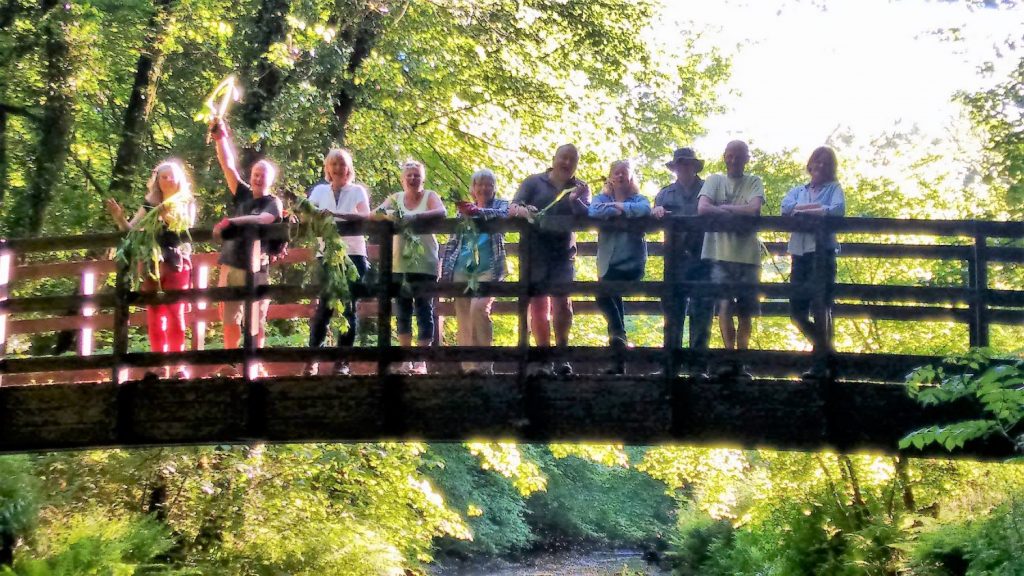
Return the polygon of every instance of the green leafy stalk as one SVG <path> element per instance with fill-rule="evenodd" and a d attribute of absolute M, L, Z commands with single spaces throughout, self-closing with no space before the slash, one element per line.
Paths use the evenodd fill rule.
<path fill-rule="evenodd" d="M 150 211 L 125 235 L 118 247 L 115 256 L 115 261 L 126 268 L 129 285 L 132 290 L 137 290 L 145 276 L 151 278 L 157 282 L 157 290 L 161 292 L 160 283 L 160 264 L 163 259 L 159 239 L 165 225 L 170 232 L 185 233 L 191 242 L 190 230 L 189 201 L 172 196 Z"/>
<path fill-rule="evenodd" d="M 467 267 L 468 276 L 466 293 L 472 292 L 476 294 L 479 290 L 479 278 L 482 274 L 482 270 L 480 270 L 479 253 L 479 241 L 480 233 L 479 228 L 475 220 L 471 218 L 462 218 L 458 224 L 454 233 L 463 238 L 463 242 L 468 242 L 471 247 L 471 257 Z"/>
<path fill-rule="evenodd" d="M 993 436 L 1001 437 L 1013 443 L 1020 450 L 1024 449 L 1024 432 L 1020 429 L 1024 418 L 1024 359 L 1007 360 L 998 358 L 989 349 L 976 349 L 965 355 L 946 359 L 945 366 L 923 366 L 908 376 L 908 390 L 910 395 L 923 405 L 932 406 L 970 399 L 979 404 L 983 413 L 983 418 L 927 427 L 914 431 L 902 439 L 899 444 L 901 449 L 912 447 L 920 449 L 932 444 L 938 444 L 950 451 L 962 447 L 968 442 Z"/>
<path fill-rule="evenodd" d="M 323 213 L 314 205 L 305 198 L 298 197 L 293 200 L 293 211 L 299 218 L 298 231 L 292 236 L 301 244 L 316 246 L 322 240 L 321 253 L 324 273 L 321 279 L 321 293 L 320 298 L 325 300 L 327 306 L 333 309 L 342 323 L 342 333 L 346 333 L 351 327 L 343 314 L 344 304 L 351 299 L 350 283 L 358 280 L 358 272 L 347 252 L 347 247 L 337 230 L 333 216 Z M 305 276 L 303 285 L 307 285 L 313 281 L 316 272 L 310 268 Z"/>

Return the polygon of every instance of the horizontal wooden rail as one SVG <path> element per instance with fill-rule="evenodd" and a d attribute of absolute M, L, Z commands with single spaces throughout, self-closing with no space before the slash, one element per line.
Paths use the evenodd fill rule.
<path fill-rule="evenodd" d="M 550 216 L 545 219 L 543 227 L 550 229 L 596 229 L 600 227 L 638 229 L 650 231 L 664 230 L 669 227 L 679 231 L 726 231 L 745 232 L 760 230 L 813 232 L 822 227 L 832 232 L 907 235 L 921 235 L 973 237 L 980 234 L 988 237 L 1011 238 L 1024 238 L 1024 222 L 1004 222 L 969 220 L 926 220 L 883 218 L 840 217 L 812 218 L 785 216 L 720 216 L 678 217 L 659 220 L 651 218 L 631 219 L 627 221 L 608 222 L 584 217 Z M 47 252 L 115 247 L 122 236 L 119 232 L 88 235 L 6 239 L 0 245 L 0 249 L 10 249 L 22 254 L 37 252 Z M 339 223 L 338 228 L 344 235 L 394 233 L 394 226 L 388 222 L 367 221 Z M 412 229 L 417 232 L 448 233 L 454 231 L 458 223 L 457 219 L 416 222 Z M 524 224 L 518 219 L 482 221 L 478 226 L 485 231 L 518 231 Z M 262 226 L 266 237 L 288 237 L 290 230 L 287 224 Z M 191 234 L 194 241 L 205 242 L 211 239 L 210 229 L 192 229 Z"/>

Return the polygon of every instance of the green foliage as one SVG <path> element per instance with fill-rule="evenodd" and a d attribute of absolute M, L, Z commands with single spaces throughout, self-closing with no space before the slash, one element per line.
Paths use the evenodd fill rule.
<path fill-rule="evenodd" d="M 27 536 L 36 524 L 41 497 L 38 480 L 34 477 L 30 461 L 24 456 L 0 456 L 0 541 L 6 536 L 13 540 Z"/>
<path fill-rule="evenodd" d="M 528 502 L 530 523 L 539 534 L 544 534 L 548 546 L 581 541 L 631 546 L 650 545 L 665 537 L 672 525 L 673 500 L 665 494 L 665 485 L 630 467 L 605 465 L 575 456 L 557 458 L 548 450 L 538 447 L 531 450 L 533 459 L 539 462 L 548 479 L 547 490 L 533 494 Z M 631 460 L 639 461 L 644 453 L 641 449 L 627 449 Z"/>
<path fill-rule="evenodd" d="M 517 444 L 506 442 L 491 443 L 477 442 L 471 442 L 466 445 L 469 452 L 480 459 L 480 465 L 483 470 L 491 470 L 509 479 L 521 495 L 526 496 L 546 488 L 547 480 L 537 463 L 531 459 L 524 456 L 523 451 Z"/>
<path fill-rule="evenodd" d="M 713 519 L 702 512 L 693 509 L 689 506 L 682 506 L 679 512 L 676 529 L 669 541 L 670 547 L 666 555 L 673 568 L 673 575 L 678 576 L 695 576 L 715 573 L 720 567 L 714 565 L 730 550 L 734 533 L 732 525 L 727 521 Z"/>
<path fill-rule="evenodd" d="M 426 475 L 432 479 L 443 493 L 448 506 L 463 515 L 473 536 L 472 540 L 461 540 L 449 538 L 440 538 L 438 545 L 440 553 L 464 556 L 499 556 L 528 549 L 538 537 L 527 522 L 527 509 L 524 497 L 509 479 L 496 472 L 483 469 L 478 461 L 463 444 L 432 445 L 426 456 L 423 468 Z"/>
<path fill-rule="evenodd" d="M 342 334 L 355 327 L 349 327 L 343 313 L 345 303 L 351 300 L 350 283 L 358 280 L 358 272 L 347 254 L 347 246 L 338 232 L 333 216 L 324 214 L 305 198 L 294 198 L 291 203 L 294 212 L 299 219 L 299 226 L 294 238 L 301 244 L 310 245 L 318 244 L 320 248 L 321 269 L 323 273 L 321 279 L 321 298 L 326 299 L 327 305 L 334 309 L 336 318 L 342 323 Z M 309 281 L 312 270 L 308 268 L 305 280 Z"/>
<path fill-rule="evenodd" d="M 1021 58 L 1006 80 L 987 90 L 971 93 L 960 93 L 957 98 L 964 105 L 975 128 L 984 137 L 986 156 L 982 168 L 985 180 L 1006 191 L 1007 204 L 1015 215 L 1020 216 L 1024 200 L 1024 132 L 1021 121 L 1024 116 L 1024 101 L 1020 98 L 1024 87 L 1024 58 Z M 1014 45 L 1010 43 L 1008 48 L 1013 49 Z"/>
<path fill-rule="evenodd" d="M 204 574 L 397 574 L 430 561 L 434 536 L 469 538 L 469 532 L 460 517 L 446 506 L 442 498 L 418 470 L 425 446 L 418 444 L 365 444 L 357 445 L 260 446 L 88 452 L 44 455 L 34 459 L 35 470 L 45 481 L 47 513 L 40 525 L 38 540 L 47 547 L 63 526 L 100 508 L 113 517 L 132 518 L 146 512 L 162 518 L 161 527 L 173 536 L 174 547 L 167 556 L 182 567 Z M 42 546 L 27 554 L 40 561 L 48 556 Z"/>
<path fill-rule="evenodd" d="M 910 566 L 912 574 L 922 576 L 952 576 L 956 574 L 985 575 L 1003 575 L 1020 574 L 1024 569 L 1024 561 L 1019 554 L 1024 544 L 1024 504 L 1017 498 L 1009 503 L 1001 506 L 984 517 L 950 524 L 925 533 L 911 552 Z"/>
<path fill-rule="evenodd" d="M 160 272 L 160 263 L 163 259 L 159 239 L 160 234 L 166 229 L 172 232 L 189 235 L 190 219 L 188 215 L 189 203 L 173 195 L 153 209 L 148 211 L 140 221 L 127 233 L 118 246 L 114 260 L 126 270 L 128 282 L 132 290 L 137 290 L 143 278 L 150 278 L 156 281 L 159 288 Z"/>
<path fill-rule="evenodd" d="M 966 354 L 947 358 L 944 365 L 919 367 L 908 376 L 908 393 L 925 406 L 971 400 L 976 402 L 985 418 L 931 426 L 912 432 L 900 441 L 900 449 L 912 447 L 919 449 L 937 443 L 950 451 L 962 447 L 968 442 L 996 435 L 1010 441 L 1020 450 L 1024 445 L 1024 434 L 1018 426 L 1024 417 L 1024 359 L 1003 359 L 989 349 L 976 349 Z"/>
<path fill-rule="evenodd" d="M 173 541 L 166 527 L 149 518 L 110 518 L 97 510 L 72 519 L 66 524 L 52 527 L 48 539 L 36 552 L 40 558 L 18 558 L 13 567 L 0 570 L 0 576 L 128 576 L 136 574 L 187 574 L 161 565 L 158 558 L 172 547 Z"/>

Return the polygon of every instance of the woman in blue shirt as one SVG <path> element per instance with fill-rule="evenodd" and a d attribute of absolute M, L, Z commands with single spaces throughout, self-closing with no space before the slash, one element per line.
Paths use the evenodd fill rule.
<path fill-rule="evenodd" d="M 445 249 L 442 261 L 442 280 L 452 282 L 467 282 L 472 278 L 484 282 L 501 281 L 507 273 L 503 233 L 474 232 L 452 235 Z M 491 313 L 494 297 L 455 298 L 456 317 L 458 326 L 457 341 L 459 346 L 490 346 L 493 339 L 493 328 Z M 471 192 L 473 203 L 460 205 L 460 217 L 469 217 L 485 219 L 508 217 L 509 202 L 495 197 L 496 181 L 494 173 L 486 168 L 474 173 L 471 180 Z M 488 362 L 467 362 L 462 365 L 464 373 L 481 374 L 492 374 L 492 364 Z"/>
<path fill-rule="evenodd" d="M 634 282 L 640 280 L 644 274 L 647 255 L 646 239 L 642 230 L 603 228 L 599 231 L 598 248 L 598 270 L 600 280 Z M 640 194 L 629 161 L 621 160 L 612 163 L 607 181 L 601 194 L 595 197 L 589 208 L 589 215 L 594 218 L 609 220 L 650 216 L 651 210 L 649 200 Z M 622 296 L 598 296 L 595 301 L 607 320 L 610 345 L 616 348 L 624 348 L 627 342 L 624 321 L 624 310 Z M 622 362 L 616 362 L 608 373 L 623 374 L 626 368 Z"/>
<path fill-rule="evenodd" d="M 790 298 L 791 319 L 804 336 L 813 343 L 816 331 L 822 328 L 827 341 L 831 339 L 831 309 L 832 291 L 836 276 L 836 256 L 839 246 L 834 234 L 830 233 L 824 246 L 816 246 L 815 233 L 793 232 L 787 249 L 792 258 L 791 275 L 791 284 L 794 290 L 806 283 L 812 282 L 816 278 L 815 255 L 818 250 L 825 251 L 825 259 L 827 284 L 816 289 L 824 290 L 826 302 L 825 318 L 810 319 L 812 297 L 808 294 L 795 294 Z M 845 212 L 845 199 L 843 191 L 837 180 L 837 160 L 834 151 L 827 147 L 818 147 L 811 155 L 807 165 L 810 180 L 808 184 L 795 187 L 788 192 L 782 201 L 781 212 L 783 216 L 800 215 L 813 217 L 832 216 L 843 216 Z"/>

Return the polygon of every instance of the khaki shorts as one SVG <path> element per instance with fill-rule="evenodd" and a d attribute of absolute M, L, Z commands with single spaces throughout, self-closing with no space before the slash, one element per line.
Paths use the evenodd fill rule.
<path fill-rule="evenodd" d="M 219 271 L 218 287 L 244 287 L 246 283 L 246 274 L 245 270 L 222 264 Z M 225 301 L 220 304 L 222 322 L 235 324 L 241 326 L 244 318 L 244 301 Z M 264 299 L 256 302 L 259 307 L 258 327 L 265 323 L 270 303 L 269 299 Z M 265 274 L 256 274 L 256 285 L 263 285 L 267 283 Z"/>
<path fill-rule="evenodd" d="M 715 283 L 759 283 L 760 266 L 756 265 L 723 261 L 712 261 L 710 280 Z M 749 291 L 745 290 L 733 297 L 724 298 L 724 300 L 735 301 L 738 313 L 747 316 L 758 316 L 760 312 L 757 289 L 750 289 Z"/>

